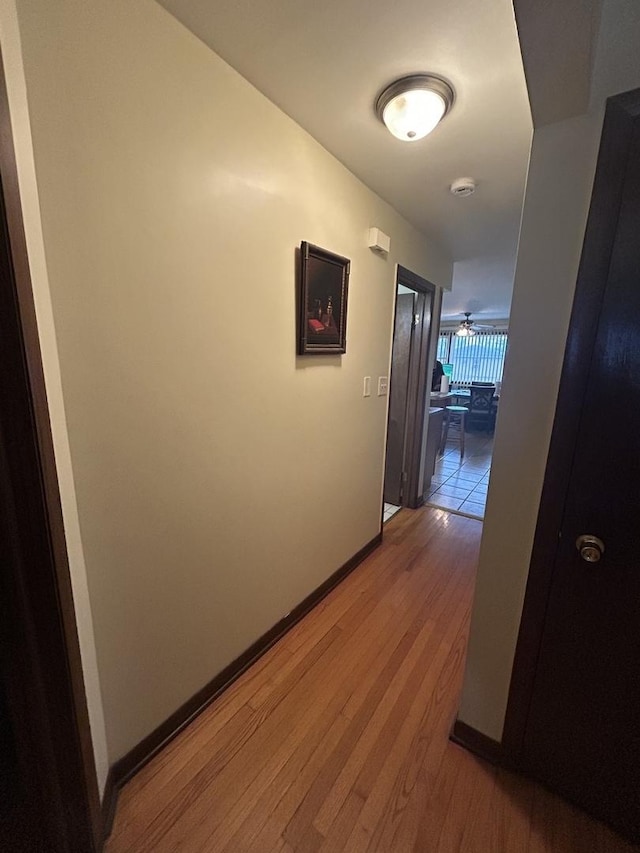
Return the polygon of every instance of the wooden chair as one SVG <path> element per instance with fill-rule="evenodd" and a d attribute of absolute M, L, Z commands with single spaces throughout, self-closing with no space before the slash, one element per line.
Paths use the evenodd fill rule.
<path fill-rule="evenodd" d="M 489 431 L 493 430 L 495 426 L 495 410 L 493 404 L 493 400 L 495 392 L 495 385 L 491 384 L 488 385 L 472 384 L 470 389 L 471 395 L 470 394 L 469 415 L 468 420 L 470 429 L 475 427 Z"/>

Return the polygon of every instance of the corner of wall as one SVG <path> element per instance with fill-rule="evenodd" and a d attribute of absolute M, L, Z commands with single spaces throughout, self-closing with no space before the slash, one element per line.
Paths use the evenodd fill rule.
<path fill-rule="evenodd" d="M 505 367 L 470 634 L 467 662 L 459 715 L 462 721 L 495 740 L 501 740 L 515 651 L 543 482 L 576 280 L 589 205 L 600 132 L 599 117 L 586 114 L 539 128 L 534 136 L 518 252 L 510 326 L 510 342 Z"/>
<path fill-rule="evenodd" d="M 27 248 L 29 260 L 58 476 L 85 686 L 99 790 L 102 796 L 108 771 L 107 744 L 83 549 L 80 533 L 58 357 L 56 336 L 50 297 L 32 145 L 27 97 L 16 8 L 13 0 L 7 0 L 0 9 L 0 41 L 9 101 Z"/>

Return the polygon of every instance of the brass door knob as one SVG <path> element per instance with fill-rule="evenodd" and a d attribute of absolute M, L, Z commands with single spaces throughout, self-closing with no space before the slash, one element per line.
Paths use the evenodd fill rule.
<path fill-rule="evenodd" d="M 598 562 L 605 550 L 605 544 L 597 537 L 589 534 L 585 534 L 578 537 L 576 541 L 576 547 L 580 554 L 583 560 L 591 563 Z"/>

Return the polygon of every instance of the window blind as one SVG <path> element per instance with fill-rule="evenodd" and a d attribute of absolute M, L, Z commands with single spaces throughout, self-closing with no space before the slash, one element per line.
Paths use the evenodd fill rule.
<path fill-rule="evenodd" d="M 464 337 L 457 336 L 454 330 L 440 331 L 436 358 L 444 364 L 448 363 L 453 364 L 452 383 L 461 387 L 469 386 L 473 381 L 492 382 L 501 381 L 508 342 L 508 330 L 477 331 L 475 335 Z"/>

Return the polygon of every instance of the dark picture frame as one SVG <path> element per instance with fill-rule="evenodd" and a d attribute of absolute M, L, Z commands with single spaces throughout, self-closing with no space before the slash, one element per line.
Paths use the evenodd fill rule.
<path fill-rule="evenodd" d="M 301 265 L 299 310 L 298 355 L 318 354 L 344 354 L 346 349 L 347 300 L 350 269 L 350 260 L 304 241 L 301 244 Z"/>

